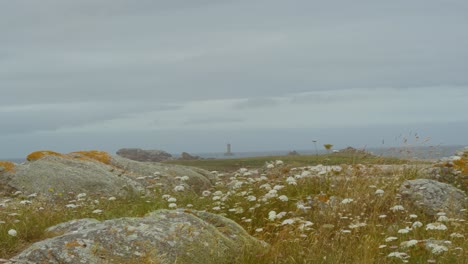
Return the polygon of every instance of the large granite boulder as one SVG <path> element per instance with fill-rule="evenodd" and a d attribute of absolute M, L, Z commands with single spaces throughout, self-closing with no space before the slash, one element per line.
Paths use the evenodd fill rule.
<path fill-rule="evenodd" d="M 47 230 L 54 237 L 35 243 L 16 256 L 11 259 L 12 263 L 130 263 L 202 263 L 206 264 L 233 263 L 239 262 L 239 257 L 245 254 L 254 253 L 264 249 L 265 244 L 251 236 L 241 227 L 233 221 L 218 215 L 204 212 L 192 211 L 179 211 L 159 210 L 140 218 L 124 218 L 109 220 L 101 222 L 93 219 L 87 219 L 75 220 L 52 227 Z"/>
<path fill-rule="evenodd" d="M 112 166 L 97 161 L 73 159 L 57 156 L 45 156 L 37 160 L 32 161 L 16 166 L 15 172 L 11 174 L 2 176 L 8 187 L 27 194 L 35 193 L 48 194 L 61 193 L 65 194 L 70 192 L 77 193 L 86 193 L 107 194 L 117 196 L 124 196 L 133 193 L 143 191 L 144 187 L 132 178 L 117 174 Z"/>
<path fill-rule="evenodd" d="M 408 180 L 403 183 L 400 188 L 399 191 L 402 197 L 408 200 L 417 207 L 429 215 L 435 215 L 439 212 L 443 212 L 448 215 L 457 216 L 463 215 L 462 209 L 465 209 L 467 202 L 467 197 L 464 192 L 451 185 L 428 179 L 418 179 L 414 180 Z"/>
<path fill-rule="evenodd" d="M 200 193 L 205 190 L 211 188 L 215 180 L 213 175 L 207 171 L 201 169 L 184 166 L 147 162 L 139 162 L 119 157 L 113 157 L 104 152 L 93 151 L 89 152 L 76 152 L 68 154 L 64 154 L 48 151 L 38 151 L 28 156 L 28 161 L 24 163 L 15 165 L 14 169 L 8 170 L 3 169 L 0 173 L 0 195 L 20 191 L 26 194 L 36 193 L 46 195 L 74 193 L 103 194 L 111 196 L 119 196 L 138 195 L 148 192 L 153 189 L 172 190 L 177 186 L 181 189 L 187 189 Z"/>
<path fill-rule="evenodd" d="M 164 151 L 160 150 L 145 150 L 137 148 L 122 148 L 124 149 L 120 149 L 115 153 L 118 155 L 125 158 L 137 161 L 146 162 L 159 162 L 171 159 L 172 155 Z"/>

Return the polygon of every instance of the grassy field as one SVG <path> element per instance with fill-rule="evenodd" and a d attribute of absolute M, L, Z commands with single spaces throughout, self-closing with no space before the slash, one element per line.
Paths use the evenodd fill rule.
<path fill-rule="evenodd" d="M 195 166 L 218 172 L 214 186 L 200 194 L 188 191 L 164 190 L 155 190 L 153 194 L 125 199 L 88 194 L 82 197 L 59 197 L 53 202 L 35 198 L 22 197 L 16 198 L 0 207 L 0 259 L 11 257 L 32 243 L 46 238 L 45 228 L 68 220 L 89 217 L 101 220 L 132 216 L 140 216 L 157 209 L 180 208 L 205 211 L 222 215 L 235 221 L 253 236 L 271 245 L 263 252 L 252 252 L 248 247 L 237 259 L 230 262 L 242 264 L 277 263 L 297 264 L 302 263 L 360 263 L 364 264 L 385 263 L 424 263 L 463 264 L 468 263 L 466 234 L 466 221 L 449 215 L 428 216 L 398 196 L 398 189 L 405 180 L 423 177 L 416 163 L 414 167 L 382 172 L 375 164 L 406 164 L 405 160 L 364 155 L 331 155 L 260 157 L 244 159 L 177 161 L 171 163 Z M 299 168 L 319 164 L 331 165 L 344 164 L 322 174 L 314 171 L 314 167 Z M 155 263 L 136 259 L 133 263 Z M 265 168 L 265 162 L 271 164 L 270 168 Z M 15 230 L 15 236 L 9 234 L 10 230 Z"/>
<path fill-rule="evenodd" d="M 298 167 L 321 164 L 324 165 L 335 165 L 346 164 L 350 165 L 357 164 L 363 164 L 367 165 L 372 164 L 401 164 L 408 163 L 408 161 L 392 157 L 384 157 L 367 154 L 334 153 L 333 154 L 317 155 L 297 155 L 275 156 L 254 157 L 246 158 L 218 159 L 190 160 L 178 160 L 166 161 L 165 163 L 197 167 L 212 171 L 222 171 L 226 172 L 235 170 L 239 168 L 258 168 L 264 166 L 266 162 L 277 160 L 281 160 L 293 167 Z"/>

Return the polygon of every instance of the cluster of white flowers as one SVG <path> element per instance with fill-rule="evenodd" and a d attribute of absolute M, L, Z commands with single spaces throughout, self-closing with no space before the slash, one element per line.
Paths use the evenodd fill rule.
<path fill-rule="evenodd" d="M 396 205 L 390 208 L 390 210 L 394 212 L 400 211 L 404 211 L 405 210 L 403 206 L 401 205 Z"/>

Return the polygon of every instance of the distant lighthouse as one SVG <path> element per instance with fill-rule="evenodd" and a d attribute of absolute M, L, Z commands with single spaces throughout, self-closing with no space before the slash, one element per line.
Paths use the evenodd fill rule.
<path fill-rule="evenodd" d="M 231 156 L 235 155 L 231 152 L 231 145 L 229 142 L 227 145 L 227 150 L 225 154 L 224 152 L 224 156 Z"/>

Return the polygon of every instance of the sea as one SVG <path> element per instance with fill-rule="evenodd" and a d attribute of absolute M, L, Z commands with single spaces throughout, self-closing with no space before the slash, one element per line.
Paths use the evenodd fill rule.
<path fill-rule="evenodd" d="M 435 160 L 455 155 L 459 151 L 463 150 L 466 146 L 462 145 L 453 145 L 449 146 L 419 146 L 415 147 L 409 146 L 398 147 L 366 148 L 355 148 L 358 150 L 363 150 L 377 156 L 419 159 L 428 159 Z M 208 153 L 190 153 L 193 155 L 208 159 L 228 159 L 243 158 L 265 156 L 282 156 L 287 155 L 292 151 L 296 151 L 298 154 L 303 155 L 326 154 L 327 150 L 304 149 L 306 150 L 286 150 L 268 151 L 246 152 L 233 152 L 233 156 L 226 156 L 225 153 L 218 152 Z M 179 155 L 173 155 L 176 157 Z"/>
<path fill-rule="evenodd" d="M 422 159 L 437 160 L 446 157 L 452 156 L 466 147 L 463 145 L 451 145 L 449 146 L 412 146 L 371 148 L 355 148 L 358 150 L 363 150 L 377 156 L 394 157 L 412 159 Z M 239 152 L 234 151 L 232 156 L 227 156 L 222 152 L 198 153 L 190 153 L 191 155 L 198 156 L 207 159 L 229 159 L 242 158 L 266 156 L 281 156 L 288 155 L 292 150 L 278 150 L 274 151 L 261 151 Z M 300 155 L 327 154 L 325 150 L 306 149 L 304 150 L 294 150 Z M 18 164 L 27 161 L 23 158 L 11 158 L 2 160 L 10 161 Z M 176 158 L 180 156 L 179 154 L 171 154 Z"/>

